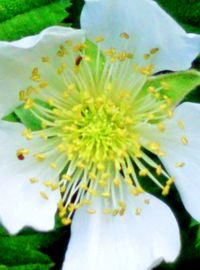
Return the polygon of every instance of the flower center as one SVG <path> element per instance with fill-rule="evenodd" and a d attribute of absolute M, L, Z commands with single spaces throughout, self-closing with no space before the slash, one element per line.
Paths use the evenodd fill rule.
<path fill-rule="evenodd" d="M 46 162 L 57 173 L 52 173 L 52 180 L 42 180 L 44 185 L 52 190 L 60 189 L 63 198 L 59 203 L 60 215 L 64 224 L 69 224 L 74 210 L 86 204 L 91 206 L 88 210 L 89 214 L 96 213 L 92 207 L 92 198 L 101 197 L 105 205 L 104 214 L 123 215 L 126 208 L 125 189 L 135 196 L 145 191 L 140 183 L 140 178 L 147 177 L 162 189 L 163 195 L 167 195 L 173 181 L 164 170 L 148 153 L 152 153 L 161 156 L 165 155 L 157 141 L 144 142 L 144 135 L 141 131 L 143 126 L 150 124 L 158 125 L 158 132 L 164 132 L 165 127 L 161 120 L 172 116 L 169 98 L 161 95 L 160 91 L 168 86 L 164 83 L 157 88 L 149 87 L 145 91 L 144 84 L 153 71 L 153 66 L 149 62 L 145 65 L 136 65 L 133 61 L 133 54 L 124 50 L 119 52 L 112 48 L 104 52 L 107 57 L 103 58 L 98 47 L 95 60 L 90 58 L 87 52 L 87 44 L 73 44 L 69 40 L 64 44 L 60 46 L 57 56 L 60 60 L 59 66 L 55 67 L 48 56 L 41 57 L 45 67 L 40 69 L 36 67 L 32 70 L 31 79 L 33 84 L 20 92 L 19 97 L 24 103 L 24 110 L 32 114 L 41 124 L 41 129 L 37 131 L 25 130 L 22 134 L 29 140 L 41 138 L 43 142 L 37 142 L 37 149 L 21 149 L 16 153 L 20 160 L 31 153 L 38 162 Z M 144 61 L 148 61 L 159 50 L 155 48 L 148 53 L 144 55 Z M 161 183 L 157 177 L 162 176 L 167 180 L 166 184 Z M 45 199 L 49 199 L 43 190 L 40 195 Z M 30 179 L 31 183 L 36 183 L 40 180 L 34 178 Z M 128 34 L 122 33 L 121 38 L 128 39 Z M 96 41 L 102 42 L 103 38 L 98 37 Z M 136 209 L 136 214 L 140 214 L 140 209 Z"/>

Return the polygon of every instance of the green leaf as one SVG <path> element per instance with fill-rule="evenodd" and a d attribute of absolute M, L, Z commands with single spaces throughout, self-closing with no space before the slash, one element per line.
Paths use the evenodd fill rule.
<path fill-rule="evenodd" d="M 46 233 L 39 233 L 34 231 L 30 229 L 26 229 L 16 236 L 12 236 L 8 235 L 4 228 L 0 226 L 0 270 L 8 269 L 15 270 L 46 270 L 50 269 L 55 265 L 51 258 L 46 254 L 42 251 L 48 249 L 57 244 L 60 239 L 62 239 L 65 233 L 64 227 L 60 227 L 53 231 Z"/>
<path fill-rule="evenodd" d="M 189 32 L 200 33 L 200 19 L 199 21 L 200 15 L 200 3 L 199 1 L 191 0 L 180 0 L 176 1 L 172 0 L 165 1 L 167 0 L 156 0 L 161 6 L 185 28 L 185 30 Z"/>
<path fill-rule="evenodd" d="M 176 105 L 180 103 L 190 92 L 198 86 L 200 85 L 200 72 L 194 70 L 190 70 L 188 71 L 173 73 L 162 75 L 155 76 L 148 80 L 143 89 L 142 94 L 143 95 L 147 94 L 148 88 L 148 87 L 152 86 L 156 88 L 159 88 L 164 81 L 165 84 L 166 82 L 169 87 L 169 89 L 164 90 L 164 89 L 160 91 L 161 94 L 169 97 L 174 105 Z"/>
<path fill-rule="evenodd" d="M 5 0 L 4 1 L 0 0 L 0 40 L 16 40 L 28 35 L 32 35 L 38 33 L 43 29 L 47 27 L 61 23 L 69 14 L 66 12 L 66 8 L 70 6 L 70 0 L 16 0 L 18 1 L 13 0 L 9 1 Z"/>
<path fill-rule="evenodd" d="M 15 111 L 16 116 L 21 120 L 19 121 L 25 125 L 25 126 L 33 131 L 40 130 L 41 128 L 41 121 L 37 118 L 35 116 L 31 111 L 27 110 L 24 109 L 22 104 L 22 106 L 18 107 Z"/>

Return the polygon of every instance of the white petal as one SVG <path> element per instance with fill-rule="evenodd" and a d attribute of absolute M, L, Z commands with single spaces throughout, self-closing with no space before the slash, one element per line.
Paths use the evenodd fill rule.
<path fill-rule="evenodd" d="M 34 67 L 40 67 L 42 64 L 41 57 L 45 56 L 52 57 L 56 58 L 56 54 L 60 46 L 67 40 L 71 40 L 75 42 L 82 42 L 84 39 L 84 32 L 80 30 L 74 30 L 70 28 L 60 27 L 51 27 L 46 29 L 39 34 L 34 36 L 27 37 L 15 42 L 0 42 L 0 98 L 1 102 L 0 111 L 0 117 L 10 112 L 14 108 L 16 107 L 19 102 L 18 99 L 18 94 L 20 90 L 26 88 L 32 84 L 30 77 L 31 72 Z"/>
<path fill-rule="evenodd" d="M 24 128 L 23 125 L 16 123 L 11 123 L 4 121 L 0 121 L 0 158 L 1 162 L 0 167 L 1 174 L 0 177 L 0 219 L 2 223 L 8 230 L 12 234 L 16 233 L 25 226 L 30 226 L 38 230 L 47 231 L 53 229 L 54 225 L 54 217 L 57 210 L 57 203 L 60 197 L 59 192 L 57 191 L 50 191 L 41 184 L 30 184 L 30 178 L 46 179 L 50 179 L 51 171 L 46 169 L 47 164 L 40 163 L 41 165 L 32 159 L 27 157 L 23 160 L 20 161 L 16 156 L 16 151 L 26 146 L 27 142 L 22 138 L 21 133 Z M 40 191 L 46 192 L 49 199 L 47 201 L 40 196 Z"/>
<path fill-rule="evenodd" d="M 165 122 L 166 127 L 166 131 L 163 133 L 159 133 L 155 131 L 156 127 L 151 127 L 147 130 L 143 130 L 144 134 L 149 140 L 156 141 L 160 142 L 162 150 L 166 151 L 166 156 L 162 158 L 163 163 L 169 172 L 175 179 L 175 184 L 180 194 L 184 204 L 187 210 L 196 220 L 200 221 L 200 149 L 200 105 L 192 103 L 184 103 L 175 110 L 174 118 Z M 189 143 L 185 146 L 181 141 L 182 136 L 187 137 Z M 179 128 L 177 122 L 181 121 L 180 120 L 184 122 L 185 128 L 183 129 Z M 178 163 L 183 163 L 184 167 L 177 167 Z"/>
<path fill-rule="evenodd" d="M 104 47 L 123 49 L 125 42 L 127 43 L 126 48 L 131 51 L 134 51 L 136 60 L 140 62 L 142 61 L 144 53 L 148 53 L 151 48 L 159 48 L 160 52 L 155 56 L 154 61 L 156 67 L 156 71 L 165 70 L 183 70 L 189 68 L 192 62 L 198 54 L 200 50 L 200 36 L 186 33 L 168 14 L 158 6 L 158 4 L 151 0 L 97 0 L 95 1 L 85 1 L 86 3 L 82 13 L 81 20 L 82 29 L 84 29 L 87 33 L 89 38 L 93 39 L 100 35 L 104 35 L 106 39 L 102 46 Z M 128 33 L 130 37 L 129 41 L 120 40 L 119 35 L 124 32 Z"/>
<path fill-rule="evenodd" d="M 166 141 L 166 145 L 164 144 L 167 154 L 166 158 L 162 159 L 169 172 L 174 176 L 176 180 L 175 182 L 176 186 L 179 191 L 185 206 L 188 211 L 196 220 L 200 221 L 200 154 L 200 104 L 184 103 L 177 108 L 175 115 L 175 120 L 182 120 L 185 125 L 185 130 L 181 131 L 177 131 L 174 125 L 169 124 L 169 128 L 172 130 L 169 137 L 169 142 Z M 188 145 L 183 145 L 180 141 L 182 136 L 186 136 L 189 142 Z M 178 162 L 182 162 L 186 165 L 181 168 L 177 168 L 173 165 Z"/>
<path fill-rule="evenodd" d="M 100 200 L 96 204 L 97 213 L 94 215 L 87 214 L 85 209 L 81 209 L 76 212 L 72 225 L 72 233 L 65 259 L 63 270 L 103 270 L 145 270 L 150 269 L 160 263 L 163 259 L 168 262 L 174 261 L 178 255 L 180 250 L 180 241 L 178 225 L 174 216 L 168 206 L 154 197 L 148 194 L 144 194 L 134 198 L 128 194 L 126 195 L 128 209 L 124 216 L 120 217 L 106 216 L 102 214 L 102 206 Z M 135 210 L 138 207 L 143 210 L 140 216 L 135 215 Z M 150 205 L 144 203 L 144 199 L 150 199 Z"/>

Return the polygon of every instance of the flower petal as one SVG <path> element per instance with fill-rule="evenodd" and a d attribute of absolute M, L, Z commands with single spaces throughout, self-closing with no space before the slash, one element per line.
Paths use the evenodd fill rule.
<path fill-rule="evenodd" d="M 4 101 L 1 103 L 0 112 L 0 116 L 10 113 L 19 103 L 18 95 L 20 90 L 26 88 L 32 84 L 30 77 L 31 72 L 34 67 L 39 67 L 43 64 L 41 60 L 42 57 L 55 57 L 60 45 L 61 45 L 67 40 L 71 40 L 75 42 L 82 42 L 84 39 L 84 32 L 81 30 L 74 30 L 70 28 L 60 27 L 51 27 L 46 29 L 39 34 L 34 36 L 27 37 L 15 42 L 0 42 L 0 72 L 1 76 L 0 81 L 0 99 Z"/>
<path fill-rule="evenodd" d="M 143 129 L 143 133 L 147 140 L 150 140 L 159 142 L 163 151 L 166 152 L 166 156 L 163 157 L 162 160 L 166 168 L 173 178 L 175 176 L 175 184 L 180 194 L 186 209 L 196 220 L 200 221 L 200 205 L 199 201 L 200 195 L 200 158 L 199 154 L 200 152 L 200 105 L 192 103 L 182 103 L 175 111 L 173 119 L 165 121 L 166 132 L 160 133 L 156 132 L 156 128 L 155 125 L 150 125 L 145 129 Z"/>
<path fill-rule="evenodd" d="M 182 120 L 185 126 L 184 130 L 177 131 L 177 129 L 175 125 L 171 123 L 168 125 L 171 130 L 169 137 L 170 142 L 165 140 L 165 144 L 163 146 L 166 150 L 167 154 L 163 161 L 165 165 L 168 170 L 175 178 L 175 183 L 178 190 L 179 191 L 184 204 L 189 213 L 197 220 L 200 221 L 200 156 L 199 157 L 200 149 L 200 105 L 191 103 L 185 103 L 177 107 L 174 120 Z M 182 137 L 186 137 L 188 140 L 188 144 L 184 145 L 180 142 Z M 178 163 L 183 163 L 184 166 L 178 168 L 174 165 Z"/>
<path fill-rule="evenodd" d="M 16 155 L 17 150 L 22 148 L 27 145 L 27 141 L 21 136 L 22 130 L 24 129 L 23 125 L 16 123 L 11 123 L 4 121 L 0 121 L 0 158 L 1 162 L 0 167 L 1 174 L 0 179 L 0 219 L 2 223 L 8 230 L 12 234 L 16 233 L 25 226 L 30 226 L 38 230 L 47 231 L 54 228 L 54 217 L 57 210 L 57 202 L 59 201 L 60 195 L 58 191 L 50 191 L 40 183 L 32 184 L 30 182 L 30 178 L 49 179 L 52 172 L 46 169 L 47 164 L 43 163 L 39 164 L 34 160 L 27 156 L 24 160 L 19 160 Z M 46 200 L 39 195 L 42 190 L 49 197 Z"/>
<path fill-rule="evenodd" d="M 72 227 L 72 235 L 66 255 L 65 261 L 63 266 L 63 270 L 80 270 L 94 270 L 119 270 L 123 269 L 130 270 L 143 270 L 150 269 L 160 263 L 163 259 L 168 262 L 174 261 L 178 255 L 180 250 L 180 242 L 178 225 L 174 216 L 169 208 L 163 202 L 148 194 L 143 194 L 137 197 L 132 197 L 127 193 L 127 210 L 123 216 L 107 216 L 102 214 L 102 203 L 99 199 L 95 207 L 97 211 L 96 215 L 89 216 L 83 208 L 77 211 L 73 220 Z M 142 209 L 141 215 L 136 215 L 134 210 L 138 207 Z M 150 203 L 148 205 L 144 203 L 144 199 L 149 199 Z"/>
<path fill-rule="evenodd" d="M 85 0 L 86 3 L 82 13 L 81 20 L 82 29 L 86 31 L 90 39 L 94 39 L 98 36 L 105 36 L 105 42 L 102 43 L 103 48 L 112 48 L 114 47 L 122 50 L 125 48 L 135 53 L 135 58 L 139 63 L 144 62 L 143 55 L 149 52 L 153 48 L 159 48 L 160 51 L 154 57 L 153 61 L 155 64 L 156 71 L 167 70 L 184 70 L 189 68 L 192 62 L 198 54 L 200 50 L 200 36 L 192 34 L 188 34 L 163 10 L 153 0 L 99 0 L 93 1 Z M 120 40 L 119 35 L 124 32 L 129 34 L 129 40 Z"/>

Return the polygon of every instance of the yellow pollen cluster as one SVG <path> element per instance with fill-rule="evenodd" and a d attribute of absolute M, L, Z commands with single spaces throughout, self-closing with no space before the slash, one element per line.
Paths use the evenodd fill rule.
<path fill-rule="evenodd" d="M 92 201 L 102 199 L 104 204 L 103 214 L 107 214 L 123 216 L 126 210 L 126 193 L 129 192 L 133 196 L 140 196 L 145 192 L 140 179 L 149 179 L 160 188 L 164 196 L 168 194 L 174 179 L 167 174 L 158 161 L 152 159 L 152 154 L 162 158 L 166 154 L 157 140 L 144 143 L 142 129 L 147 123 L 156 126 L 159 133 L 165 133 L 167 129 L 163 121 L 174 116 L 171 106 L 171 101 L 168 96 L 162 95 L 162 91 L 171 88 L 164 80 L 159 87 L 149 86 L 146 95 L 141 95 L 142 87 L 138 87 L 137 81 L 144 82 L 154 71 L 154 66 L 148 62 L 143 66 L 135 63 L 133 53 L 126 50 L 119 51 L 113 47 L 101 53 L 99 44 L 105 41 L 105 36 L 96 37 L 97 49 L 95 60 L 87 52 L 89 46 L 85 43 L 76 44 L 68 40 L 55 51 L 55 56 L 58 66 L 54 68 L 55 81 L 60 81 L 57 89 L 51 79 L 53 59 L 47 56 L 42 56 L 41 61 L 51 72 L 43 77 L 43 72 L 37 67 L 33 68 L 30 78 L 31 83 L 26 90 L 19 91 L 19 99 L 24 103 L 24 111 L 30 111 L 41 124 L 41 130 L 33 131 L 29 129 L 24 130 L 22 134 L 26 139 L 33 142 L 39 139 L 39 148 L 35 149 L 30 154 L 30 150 L 23 148 L 17 152 L 17 157 L 22 160 L 26 155 L 32 155 L 37 163 L 47 163 L 52 171 L 52 180 L 42 180 L 43 186 L 51 191 L 60 190 L 62 198 L 58 203 L 59 215 L 64 225 L 69 225 L 74 211 L 81 207 L 86 207 L 89 214 L 95 214 L 96 210 Z M 150 60 L 155 54 L 159 53 L 159 48 L 153 48 L 144 55 L 144 60 Z M 126 43 L 130 36 L 125 32 L 120 35 L 121 41 Z M 183 135 L 180 139 L 180 143 L 187 145 L 189 140 Z M 29 181 L 34 185 L 41 181 L 33 176 Z M 47 192 L 41 191 L 40 195 L 44 200 L 48 200 Z M 135 208 L 135 215 L 142 215 L 142 208 Z M 184 130 L 184 123 L 180 121 L 176 124 Z M 161 184 L 160 177 L 166 178 L 166 185 Z M 183 167 L 184 163 L 178 162 L 175 167 Z M 144 198 L 144 204 L 148 205 L 150 201 Z M 139 80 L 134 80 L 137 75 Z"/>

